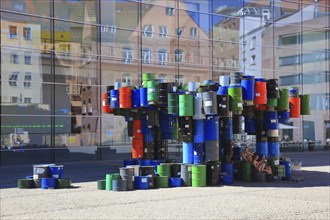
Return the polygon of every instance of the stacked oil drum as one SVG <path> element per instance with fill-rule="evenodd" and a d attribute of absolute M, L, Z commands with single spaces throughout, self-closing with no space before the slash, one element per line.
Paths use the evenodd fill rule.
<path fill-rule="evenodd" d="M 64 178 L 64 166 L 62 165 L 50 164 L 39 164 L 37 165 L 33 165 L 33 174 L 32 176 L 28 176 L 27 175 L 25 179 L 18 179 L 18 188 L 32 188 L 53 189 L 57 189 L 70 188 L 71 186 L 71 179 L 67 178 Z"/>

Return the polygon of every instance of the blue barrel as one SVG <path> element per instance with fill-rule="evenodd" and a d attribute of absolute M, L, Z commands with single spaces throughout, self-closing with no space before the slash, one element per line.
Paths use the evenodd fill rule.
<path fill-rule="evenodd" d="M 135 165 L 135 160 L 133 159 L 125 159 L 123 162 L 123 166 L 125 167 L 131 165 Z"/>
<path fill-rule="evenodd" d="M 146 88 L 140 88 L 140 106 L 143 107 L 147 107 L 148 105 L 148 94 L 147 96 L 148 89 Z"/>
<path fill-rule="evenodd" d="M 267 130 L 274 130 L 278 129 L 278 118 L 277 111 L 267 111 L 266 114 L 266 126 Z"/>
<path fill-rule="evenodd" d="M 151 166 L 152 164 L 152 160 L 148 159 L 144 159 L 143 164 L 143 166 Z"/>
<path fill-rule="evenodd" d="M 290 111 L 278 111 L 278 117 L 279 123 L 289 123 L 290 117 Z"/>
<path fill-rule="evenodd" d="M 256 151 L 260 159 L 262 155 L 265 155 L 266 158 L 268 158 L 268 142 L 256 142 Z"/>
<path fill-rule="evenodd" d="M 144 159 L 139 159 L 138 158 L 134 159 L 135 166 L 136 165 L 144 166 Z"/>
<path fill-rule="evenodd" d="M 181 177 L 172 177 L 170 178 L 169 179 L 169 187 L 181 187 L 182 185 L 182 181 Z"/>
<path fill-rule="evenodd" d="M 167 111 L 161 111 L 160 122 L 160 128 L 162 135 L 162 139 L 167 140 L 172 139 L 174 130 L 172 129 L 174 129 L 172 121 L 172 116 L 167 113 Z"/>
<path fill-rule="evenodd" d="M 223 185 L 232 185 L 234 182 L 234 176 L 231 174 L 225 174 L 221 176 L 221 180 Z"/>
<path fill-rule="evenodd" d="M 234 139 L 233 128 L 233 123 L 232 118 L 223 118 L 222 120 L 221 118 L 223 125 L 223 134 L 224 140 L 230 141 Z"/>
<path fill-rule="evenodd" d="M 139 108 L 140 106 L 140 90 L 138 89 L 134 89 L 136 90 L 132 90 L 132 107 L 135 108 Z"/>
<path fill-rule="evenodd" d="M 231 175 L 233 175 L 233 164 L 231 163 L 221 163 L 221 171 L 224 173 Z"/>
<path fill-rule="evenodd" d="M 256 131 L 256 123 L 255 118 L 246 117 L 245 120 L 245 132 L 249 134 L 254 134 Z"/>
<path fill-rule="evenodd" d="M 144 142 L 154 142 L 154 135 L 152 134 L 144 134 Z"/>
<path fill-rule="evenodd" d="M 228 90 L 229 86 L 219 86 L 217 93 L 217 95 L 228 95 Z"/>
<path fill-rule="evenodd" d="M 193 162 L 193 153 L 194 155 L 193 143 L 189 142 L 182 142 L 182 149 L 183 159 L 183 163 L 185 163 L 192 164 Z"/>
<path fill-rule="evenodd" d="M 136 176 L 134 177 L 135 189 L 149 189 L 149 185 L 150 177 L 148 176 Z"/>
<path fill-rule="evenodd" d="M 194 146 L 194 150 L 193 163 L 196 164 L 200 164 L 204 163 L 204 144 L 202 143 L 195 143 Z"/>
<path fill-rule="evenodd" d="M 154 170 L 156 174 L 157 171 L 157 165 L 161 165 L 159 164 L 166 162 L 163 160 L 152 160 L 151 163 L 151 165 L 155 167 Z"/>
<path fill-rule="evenodd" d="M 197 88 L 197 83 L 195 82 L 188 82 L 188 91 L 191 92 L 196 92 Z"/>
<path fill-rule="evenodd" d="M 210 116 L 206 118 L 205 123 L 205 127 L 207 131 L 206 133 L 205 131 L 205 141 L 214 141 L 219 140 L 219 116 Z"/>
<path fill-rule="evenodd" d="M 243 148 L 236 146 L 234 147 L 233 148 L 233 154 L 235 161 L 240 161 L 241 159 L 241 153 L 243 150 Z"/>
<path fill-rule="evenodd" d="M 254 76 L 243 76 L 243 79 L 241 81 L 242 90 L 243 94 L 243 100 L 254 100 L 255 87 L 254 89 L 255 83 Z"/>
<path fill-rule="evenodd" d="M 56 178 L 42 178 L 41 181 L 41 188 L 44 189 L 52 189 L 56 188 Z"/>
<path fill-rule="evenodd" d="M 286 178 L 291 179 L 291 162 L 289 161 L 280 161 L 280 165 L 284 165 L 285 167 L 285 174 Z"/>
<path fill-rule="evenodd" d="M 204 143 L 205 141 L 205 121 L 203 120 L 194 120 L 194 143 Z"/>
<path fill-rule="evenodd" d="M 64 166 L 62 165 L 51 165 L 49 166 L 50 170 L 50 175 L 54 178 L 61 178 L 59 179 L 63 178 Z"/>
<path fill-rule="evenodd" d="M 117 90 L 110 90 L 110 107 L 111 109 L 115 108 L 119 108 L 119 91 Z"/>
<path fill-rule="evenodd" d="M 279 153 L 280 149 L 279 151 L 280 147 L 279 142 L 268 142 L 268 149 L 269 157 L 274 157 L 279 158 Z"/>

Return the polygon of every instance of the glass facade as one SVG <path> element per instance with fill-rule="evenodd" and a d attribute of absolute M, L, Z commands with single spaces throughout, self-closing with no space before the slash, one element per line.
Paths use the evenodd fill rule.
<path fill-rule="evenodd" d="M 123 117 L 101 113 L 101 93 L 106 92 L 106 87 L 119 81 L 126 85 L 140 85 L 143 72 L 155 72 L 158 78 L 168 82 L 179 81 L 185 83 L 192 81 L 202 82 L 207 79 L 218 81 L 220 75 L 228 75 L 233 71 L 242 71 L 244 74 L 267 78 L 278 78 L 281 87 L 298 86 L 301 94 L 311 94 L 311 114 L 297 119 L 291 119 L 292 125 L 298 129 L 283 130 L 281 136 L 287 136 L 291 141 L 302 142 L 306 140 L 314 140 L 322 147 L 330 137 L 330 2 L 326 0 L 222 0 L 24 0 L 2 0 L 0 4 L 1 34 L 1 164 L 14 164 L 28 162 L 71 161 L 85 159 L 108 159 L 131 141 L 127 134 L 127 124 Z"/>

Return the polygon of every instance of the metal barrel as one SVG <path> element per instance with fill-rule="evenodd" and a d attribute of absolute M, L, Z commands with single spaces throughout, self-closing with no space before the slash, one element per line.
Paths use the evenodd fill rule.
<path fill-rule="evenodd" d="M 150 183 L 150 178 L 152 177 L 146 176 L 135 176 L 134 185 L 135 183 L 135 189 L 149 189 Z"/>
<path fill-rule="evenodd" d="M 279 159 L 280 147 L 279 142 L 268 142 L 268 149 L 269 157 L 272 158 Z"/>
<path fill-rule="evenodd" d="M 267 84 L 265 79 L 261 78 L 256 78 L 255 81 L 255 93 L 254 104 L 257 105 L 266 105 L 267 103 Z"/>
<path fill-rule="evenodd" d="M 168 188 L 169 186 L 169 176 L 155 176 L 155 188 Z"/>
<path fill-rule="evenodd" d="M 218 115 L 221 117 L 229 117 L 231 116 L 230 107 L 230 101 L 229 101 L 230 99 L 228 95 L 226 94 L 222 95 L 217 95 L 218 111 Z"/>
<path fill-rule="evenodd" d="M 218 114 L 217 99 L 217 93 L 213 91 L 208 91 L 210 92 L 204 92 L 202 93 L 203 99 L 203 108 L 206 115 L 216 115 Z"/>
<path fill-rule="evenodd" d="M 194 107 L 193 103 L 194 99 L 192 94 L 180 94 L 179 97 L 179 116 L 193 116 L 194 114 Z"/>
<path fill-rule="evenodd" d="M 114 88 L 115 90 L 119 90 L 122 86 L 122 83 L 120 82 L 115 82 L 114 84 Z"/>
<path fill-rule="evenodd" d="M 227 75 L 222 75 L 224 76 L 219 76 L 219 84 L 222 86 L 229 86 L 229 80 L 231 78 Z"/>
<path fill-rule="evenodd" d="M 135 89 L 133 90 L 132 91 L 132 107 L 135 108 L 139 108 L 140 106 L 140 89 Z"/>
<path fill-rule="evenodd" d="M 170 178 L 169 179 L 169 187 L 181 187 L 182 185 L 182 179 L 179 177 L 172 177 Z"/>
<path fill-rule="evenodd" d="M 263 154 L 267 159 L 268 157 L 268 142 L 256 142 L 256 153 L 258 154 L 259 158 L 261 158 Z"/>
<path fill-rule="evenodd" d="M 192 165 L 192 186 L 195 187 L 205 187 L 206 185 L 206 165 Z"/>
<path fill-rule="evenodd" d="M 242 134 L 243 132 L 243 116 L 239 115 L 234 115 L 233 118 L 233 133 L 236 134 Z"/>
<path fill-rule="evenodd" d="M 241 80 L 243 77 L 243 73 L 241 72 L 233 72 L 231 73 L 230 74 L 230 86 L 240 85 L 241 84 Z"/>
<path fill-rule="evenodd" d="M 147 107 L 148 105 L 148 89 L 146 88 L 140 88 L 140 106 L 143 107 Z"/>
<path fill-rule="evenodd" d="M 179 120 L 179 124 L 180 128 L 181 136 L 183 142 L 193 142 L 193 122 L 192 117 L 180 117 Z"/>
<path fill-rule="evenodd" d="M 33 165 L 33 179 L 37 179 L 41 180 L 43 178 L 51 177 L 51 174 L 49 166 L 52 165 L 56 165 L 54 164 L 41 164 L 37 165 Z"/>
<path fill-rule="evenodd" d="M 56 187 L 56 178 L 51 177 L 49 178 L 42 178 L 41 181 L 41 188 L 44 189 L 55 189 Z"/>
<path fill-rule="evenodd" d="M 194 150 L 193 163 L 196 164 L 200 164 L 204 163 L 204 144 L 202 143 L 194 143 Z"/>
<path fill-rule="evenodd" d="M 207 173 L 207 185 L 211 186 L 218 185 L 220 184 L 220 180 L 221 166 L 221 162 L 219 161 L 208 161 L 206 164 L 207 170 L 206 175 Z"/>
<path fill-rule="evenodd" d="M 179 94 L 175 93 L 169 93 L 168 96 L 168 114 L 177 115 L 179 115 Z"/>
<path fill-rule="evenodd" d="M 106 188 L 106 180 L 98 180 L 97 183 L 97 189 L 100 190 L 105 190 Z"/>
<path fill-rule="evenodd" d="M 208 141 L 215 141 L 220 139 L 219 134 L 219 116 L 208 116 L 205 121 L 205 129 L 206 127 L 208 132 L 205 132 L 205 140 Z"/>
<path fill-rule="evenodd" d="M 196 92 L 197 90 L 197 83 L 195 82 L 188 82 L 188 91 L 191 92 Z"/>
<path fill-rule="evenodd" d="M 121 87 L 119 90 L 119 108 L 131 108 L 132 106 L 132 87 L 126 86 L 128 87 Z"/>
<path fill-rule="evenodd" d="M 118 173 L 114 173 L 110 174 L 106 174 L 106 189 L 107 191 L 111 191 L 112 189 L 112 182 L 113 180 L 117 180 L 120 179 L 120 174 Z"/>
<path fill-rule="evenodd" d="M 183 163 L 191 163 L 189 164 L 193 163 L 194 150 L 193 149 L 193 143 L 191 142 L 182 142 L 182 151 L 183 159 Z"/>
<path fill-rule="evenodd" d="M 291 97 L 289 98 L 290 118 L 299 118 L 300 116 L 300 108 L 301 110 L 300 103 L 300 97 Z"/>
<path fill-rule="evenodd" d="M 140 176 L 140 169 L 141 165 L 128 165 L 130 166 L 126 166 L 134 169 L 134 176 Z"/>
<path fill-rule="evenodd" d="M 218 161 L 219 159 L 219 142 L 218 140 L 216 141 L 206 141 L 205 144 L 205 161 Z"/>
<path fill-rule="evenodd" d="M 128 181 L 125 179 L 120 179 L 116 180 L 112 180 L 112 190 L 115 191 L 127 191 L 128 189 Z"/>
<path fill-rule="evenodd" d="M 245 128 L 245 132 L 250 135 L 254 135 L 256 131 L 256 127 L 255 118 L 251 118 L 245 117 L 244 124 Z"/>
<path fill-rule="evenodd" d="M 181 164 L 181 173 L 180 171 L 182 181 L 182 185 L 185 186 L 191 186 L 192 184 L 192 165 L 190 164 Z"/>
<path fill-rule="evenodd" d="M 147 81 L 148 95 L 148 104 L 151 105 L 158 104 L 159 100 L 159 82 L 156 80 L 150 80 L 152 81 Z"/>
<path fill-rule="evenodd" d="M 177 163 L 171 163 L 170 167 L 171 169 L 171 173 L 170 177 L 180 177 L 181 165 Z"/>
<path fill-rule="evenodd" d="M 196 93 L 195 97 L 194 98 L 194 114 L 193 118 L 197 120 L 200 119 L 205 119 L 205 116 L 203 108 L 203 97 L 202 93 Z"/>
<path fill-rule="evenodd" d="M 228 87 L 228 94 L 230 98 L 230 110 L 233 111 L 243 111 L 243 106 L 242 91 L 242 87 L 239 85 L 235 85 Z"/>
<path fill-rule="evenodd" d="M 204 143 L 205 141 L 205 120 L 194 120 L 194 143 Z"/>
<path fill-rule="evenodd" d="M 289 109 L 289 89 L 285 88 L 283 88 L 279 90 L 279 94 L 280 94 L 279 96 L 277 108 L 278 111 L 288 111 Z"/>
<path fill-rule="evenodd" d="M 56 179 L 56 188 L 60 189 L 67 188 L 71 188 L 71 179 L 69 178 L 58 178 L 60 179 Z"/>
<path fill-rule="evenodd" d="M 277 111 L 268 111 L 267 110 L 265 119 L 266 125 L 266 129 L 269 130 L 278 129 L 278 116 Z"/>
<path fill-rule="evenodd" d="M 171 85 L 170 83 L 159 83 L 159 105 L 163 106 L 167 106 L 168 104 L 168 94 L 170 93 Z"/>
<path fill-rule="evenodd" d="M 249 162 L 242 162 L 242 180 L 248 182 L 250 182 L 252 177 L 252 164 Z"/>
<path fill-rule="evenodd" d="M 254 99 L 255 81 L 254 76 L 250 76 L 246 75 L 248 76 L 243 76 L 243 79 L 241 80 L 242 92 L 243 96 L 243 100 L 254 100 Z"/>
<path fill-rule="evenodd" d="M 33 188 L 34 188 L 34 180 L 32 179 L 18 179 L 17 187 L 22 189 Z"/>
<path fill-rule="evenodd" d="M 300 105 L 301 107 L 300 111 L 301 115 L 310 115 L 310 95 L 308 94 L 302 94 L 304 95 L 300 95 L 300 99 L 301 103 Z"/>
<path fill-rule="evenodd" d="M 278 99 L 279 97 L 279 96 L 278 79 L 268 79 L 266 82 L 267 95 L 267 99 Z"/>
<path fill-rule="evenodd" d="M 133 190 L 134 188 L 134 184 L 133 180 L 134 176 L 134 168 L 130 167 L 120 167 L 119 170 L 120 170 L 119 174 L 120 174 L 121 179 L 127 180 L 127 190 Z"/>
<path fill-rule="evenodd" d="M 164 164 L 157 165 L 157 172 L 159 176 L 165 176 L 170 177 L 171 175 L 171 165 L 166 163 L 162 163 Z"/>

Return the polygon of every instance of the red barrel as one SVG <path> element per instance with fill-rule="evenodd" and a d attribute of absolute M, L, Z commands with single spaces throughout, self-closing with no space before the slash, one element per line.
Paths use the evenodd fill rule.
<path fill-rule="evenodd" d="M 132 158 L 143 158 L 144 154 L 144 142 L 143 138 L 133 138 L 132 154 Z"/>
<path fill-rule="evenodd" d="M 110 104 L 108 103 L 107 94 L 108 93 L 102 93 L 102 112 L 105 113 L 111 113 Z"/>
<path fill-rule="evenodd" d="M 119 107 L 122 108 L 131 108 L 132 106 L 132 88 L 130 87 L 121 87 L 119 90 Z"/>
<path fill-rule="evenodd" d="M 142 138 L 143 140 L 142 127 L 142 121 L 140 120 L 133 120 L 133 138 Z"/>
<path fill-rule="evenodd" d="M 300 97 L 290 97 L 289 100 L 290 114 L 290 118 L 299 118 L 300 116 Z"/>
<path fill-rule="evenodd" d="M 267 110 L 267 106 L 265 105 L 255 105 L 255 110 Z"/>
<path fill-rule="evenodd" d="M 255 95 L 254 104 L 257 105 L 266 105 L 267 103 L 267 89 L 266 85 L 267 85 L 266 81 L 256 81 L 255 84 Z"/>

